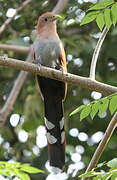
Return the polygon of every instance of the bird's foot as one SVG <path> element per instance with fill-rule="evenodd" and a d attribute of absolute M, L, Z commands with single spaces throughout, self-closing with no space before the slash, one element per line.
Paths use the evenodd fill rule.
<path fill-rule="evenodd" d="M 39 72 L 40 70 L 42 65 L 38 62 L 37 64 L 38 66 Z"/>
<path fill-rule="evenodd" d="M 63 76 L 64 74 L 65 76 L 66 71 L 64 67 L 59 65 L 55 67 L 55 69 L 61 71 Z"/>
<path fill-rule="evenodd" d="M 42 65 L 41 64 L 41 57 L 39 55 L 38 58 L 36 59 L 36 63 L 38 66 L 39 71 L 40 70 Z"/>
<path fill-rule="evenodd" d="M 61 66 L 59 70 L 62 72 L 62 75 L 65 75 L 65 71 L 64 67 Z"/>

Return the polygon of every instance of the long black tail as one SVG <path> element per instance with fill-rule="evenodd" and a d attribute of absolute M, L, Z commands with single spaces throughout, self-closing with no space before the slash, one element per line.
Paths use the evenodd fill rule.
<path fill-rule="evenodd" d="M 45 108 L 45 124 L 47 131 L 48 148 L 49 154 L 50 165 L 54 167 L 57 167 L 61 169 L 63 168 L 65 161 L 65 154 L 64 143 L 65 139 L 64 124 L 63 111 L 62 107 L 62 103 L 61 101 L 56 99 L 51 99 L 49 98 L 44 100 Z"/>
<path fill-rule="evenodd" d="M 50 164 L 55 170 L 64 168 L 63 167 L 65 162 L 65 136 L 64 125 L 63 108 L 63 104 L 62 102 L 64 97 L 65 91 L 65 84 L 62 82 L 46 78 L 42 77 L 38 77 L 39 86 L 44 99 L 45 115 L 45 124 L 47 131 L 48 150 Z"/>

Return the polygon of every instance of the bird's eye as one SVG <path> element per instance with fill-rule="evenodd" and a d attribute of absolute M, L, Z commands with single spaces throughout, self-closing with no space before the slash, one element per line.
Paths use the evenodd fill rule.
<path fill-rule="evenodd" d="M 44 19 L 47 23 L 48 19 L 47 18 Z"/>

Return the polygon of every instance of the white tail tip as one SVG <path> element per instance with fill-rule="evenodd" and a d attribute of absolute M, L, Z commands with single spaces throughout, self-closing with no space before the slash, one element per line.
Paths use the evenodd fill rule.
<path fill-rule="evenodd" d="M 53 174 L 57 174 L 62 173 L 62 169 L 61 169 L 57 167 L 51 166 L 51 170 Z"/>

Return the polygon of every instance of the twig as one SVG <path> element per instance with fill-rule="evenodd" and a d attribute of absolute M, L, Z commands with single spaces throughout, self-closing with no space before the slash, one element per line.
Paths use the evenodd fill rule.
<path fill-rule="evenodd" d="M 0 44 L 0 49 L 2 50 L 6 50 L 13 51 L 25 54 L 29 52 L 30 48 L 29 47 L 14 45 L 4 44 Z"/>
<path fill-rule="evenodd" d="M 25 7 L 28 5 L 26 4 L 28 4 L 33 0 L 28 0 L 24 1 L 20 7 L 16 9 L 16 11 L 14 15 L 6 20 L 0 28 L 0 35 L 3 33 L 6 28 L 11 22 L 14 18 L 19 12 L 20 11 Z"/>
<path fill-rule="evenodd" d="M 69 0 L 59 0 L 55 7 L 54 8 L 52 12 L 58 14 L 62 12 L 63 12 L 63 11 L 67 5 Z"/>
<path fill-rule="evenodd" d="M 104 30 L 103 30 L 101 35 L 98 41 L 94 51 L 91 63 L 90 72 L 90 78 L 95 79 L 95 74 L 97 61 L 98 59 L 99 53 L 101 49 L 101 47 L 106 36 L 108 31 L 108 30 L 105 26 Z"/>
<path fill-rule="evenodd" d="M 117 92 L 117 87 L 112 86 L 96 81 L 89 78 L 79 76 L 68 73 L 63 73 L 57 70 L 50 68 L 49 68 L 42 66 L 40 68 L 36 65 L 32 63 L 26 62 L 20 60 L 9 58 L 2 56 L 0 56 L 0 66 L 2 66 L 17 69 L 33 73 L 34 74 L 39 74 L 40 76 L 44 76 L 50 78 L 62 81 L 73 84 L 75 84 L 83 88 L 88 88 L 88 89 L 97 91 L 107 95 L 107 94 L 111 94 L 115 92 Z"/>
<path fill-rule="evenodd" d="M 116 112 L 109 124 L 106 130 L 103 138 L 97 148 L 87 168 L 86 172 L 91 171 L 97 164 L 101 156 L 105 149 L 107 144 L 111 137 L 116 127 L 117 123 L 117 112 Z M 88 178 L 82 178 L 82 180 L 86 180 Z"/>

